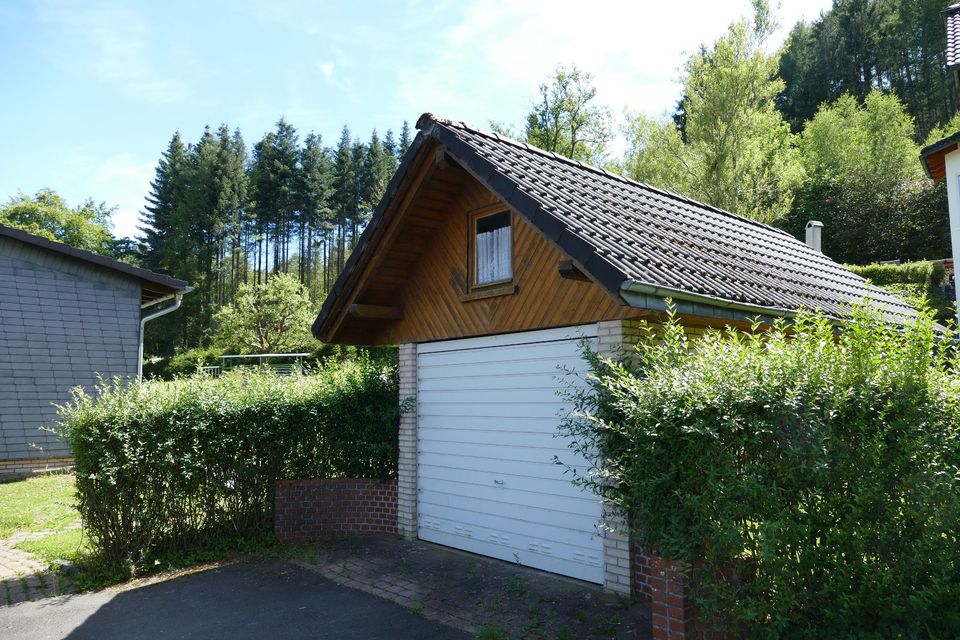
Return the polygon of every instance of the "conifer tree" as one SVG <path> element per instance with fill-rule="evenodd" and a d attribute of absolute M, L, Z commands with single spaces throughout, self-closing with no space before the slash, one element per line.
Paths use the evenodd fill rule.
<path fill-rule="evenodd" d="M 403 157 L 406 153 L 412 141 L 410 129 L 408 122 L 404 120 L 402 127 L 396 155 L 398 161 L 401 161 Z"/>
<path fill-rule="evenodd" d="M 398 144 L 396 140 L 392 129 L 388 129 L 384 138 L 383 147 L 386 152 L 396 160 L 398 157 Z"/>
<path fill-rule="evenodd" d="M 143 263 L 146 268 L 167 273 L 174 274 L 178 266 L 176 244 L 185 230 L 178 228 L 183 221 L 177 214 L 177 208 L 183 205 L 187 183 L 186 171 L 188 164 L 187 149 L 182 140 L 180 132 L 176 131 L 172 137 L 157 166 L 154 179 L 150 184 L 150 191 L 146 198 L 147 204 L 141 215 L 139 228 Z"/>
<path fill-rule="evenodd" d="M 301 258 L 300 279 L 305 285 L 308 291 L 313 291 L 313 276 L 317 267 L 315 255 L 315 243 L 320 245 L 320 269 L 323 275 L 321 283 L 326 291 L 327 279 L 330 235 L 333 229 L 332 212 L 330 207 L 331 189 L 331 164 L 328 151 L 322 147 L 322 138 L 318 135 L 311 133 L 305 138 L 303 148 L 300 153 L 300 165 L 297 190 L 301 222 L 300 231 Z"/>
<path fill-rule="evenodd" d="M 350 147 L 351 163 L 353 168 L 351 189 L 350 222 L 350 235 L 349 252 L 355 248 L 359 235 L 360 226 L 365 223 L 368 217 L 364 204 L 365 185 L 367 178 L 364 171 L 364 166 L 366 154 L 366 147 L 356 139 Z"/>
<path fill-rule="evenodd" d="M 259 237 L 263 239 L 263 256 L 258 259 L 258 272 L 277 272 L 288 268 L 290 239 L 296 210 L 296 198 L 295 194 L 298 157 L 298 138 L 295 128 L 282 119 L 277 124 L 277 131 L 266 134 L 262 140 L 255 145 L 251 173 L 251 178 L 256 206 L 256 230 Z M 272 258 L 270 254 L 271 239 L 273 250 Z"/>
<path fill-rule="evenodd" d="M 335 216 L 336 250 L 337 274 L 342 269 L 345 261 L 347 226 L 353 219 L 356 203 L 356 167 L 353 161 L 351 138 L 349 129 L 345 124 L 334 156 L 333 179 L 333 192 Z"/>

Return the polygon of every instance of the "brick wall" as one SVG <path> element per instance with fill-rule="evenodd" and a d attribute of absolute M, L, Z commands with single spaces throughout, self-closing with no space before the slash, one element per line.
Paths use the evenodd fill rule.
<path fill-rule="evenodd" d="M 694 630 L 694 608 L 688 595 L 685 576 L 679 571 L 676 563 L 665 560 L 657 554 L 641 550 L 637 545 L 633 545 L 632 553 L 633 571 L 633 591 L 638 597 L 649 601 L 651 610 L 652 628 L 652 639 L 657 640 L 685 640 L 697 637 Z"/>
<path fill-rule="evenodd" d="M 395 480 L 383 481 L 372 479 L 310 479 L 280 481 L 276 484 L 274 526 L 275 535 L 282 542 L 305 540 L 331 535 L 335 536 L 362 535 L 397 532 L 397 484 Z"/>
<path fill-rule="evenodd" d="M 56 417 L 55 403 L 61 404 L 69 401 L 71 388 L 80 385 L 90 389 L 96 384 L 98 372 L 106 378 L 133 376 L 137 372 L 141 286 L 136 278 L 78 261 L 58 253 L 0 236 L 0 460 L 20 461 L 68 455 L 67 447 L 57 436 L 40 428 L 52 424 Z"/>
<path fill-rule="evenodd" d="M 0 460 L 0 482 L 26 477 L 37 474 L 66 471 L 72 469 L 74 465 L 74 459 L 70 457 L 53 457 L 49 458 L 22 459 L 16 460 Z"/>

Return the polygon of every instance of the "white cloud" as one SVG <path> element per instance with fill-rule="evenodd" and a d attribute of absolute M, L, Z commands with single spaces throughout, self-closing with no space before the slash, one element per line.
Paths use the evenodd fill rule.
<path fill-rule="evenodd" d="M 168 104 L 182 100 L 186 92 L 182 82 L 174 77 L 164 75 L 151 56 L 151 49 L 159 50 L 152 41 L 150 27 L 144 16 L 129 7 L 65 0 L 51 0 L 38 4 L 38 14 L 40 19 L 58 30 L 57 37 L 62 39 L 62 64 L 78 73 L 113 85 L 136 98 L 155 103 Z"/>
<path fill-rule="evenodd" d="M 91 194 L 96 200 L 99 194 L 110 194 L 105 204 L 118 207 L 112 217 L 113 234 L 119 237 L 131 237 L 136 236 L 140 213 L 144 208 L 151 181 L 155 175 L 155 161 L 145 161 L 130 153 L 120 153 L 104 159 L 97 159 L 90 156 L 76 156 L 71 164 L 77 178 L 76 184 L 82 184 L 87 191 L 83 194 L 71 194 L 70 204 L 74 206 Z"/>
<path fill-rule="evenodd" d="M 558 64 L 574 64 L 594 74 L 599 100 L 619 113 L 624 107 L 659 114 L 671 109 L 679 94 L 680 68 L 687 56 L 701 45 L 713 42 L 730 22 L 750 13 L 750 0 L 723 0 L 689 3 L 686 10 L 679 12 L 677 3 L 624 1 L 596 2 L 586 7 L 580 0 L 555 0 L 548 5 L 538 0 L 475 0 L 467 8 L 460 23 L 443 32 L 430 68 L 406 68 L 398 70 L 399 100 L 413 112 L 430 110 L 485 126 L 490 118 L 518 122 L 537 87 Z M 798 17 L 812 18 L 831 4 L 831 0 L 787 0 L 779 15 L 783 26 L 774 39 L 780 44 Z M 511 113 L 505 113 L 504 105 L 510 105 Z"/>
<path fill-rule="evenodd" d="M 319 65 L 321 72 L 325 78 L 329 80 L 333 77 L 334 71 L 334 64 L 331 62 L 326 62 Z"/>

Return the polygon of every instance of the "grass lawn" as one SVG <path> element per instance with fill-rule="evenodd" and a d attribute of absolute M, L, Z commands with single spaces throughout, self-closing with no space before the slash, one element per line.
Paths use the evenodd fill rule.
<path fill-rule="evenodd" d="M 0 484 L 0 539 L 7 538 L 16 533 L 51 532 L 36 539 L 23 540 L 15 544 L 16 548 L 35 554 L 41 562 L 59 573 L 59 561 L 67 561 L 76 565 L 72 577 L 77 590 L 97 589 L 126 581 L 132 577 L 130 573 L 120 568 L 109 569 L 100 562 L 81 526 L 80 514 L 75 507 L 75 487 L 73 474 L 49 474 Z M 174 571 L 199 563 L 224 560 L 245 554 L 273 552 L 274 539 L 271 533 L 265 533 L 262 538 L 242 539 L 238 540 L 214 537 L 189 552 L 164 558 L 138 570 L 141 575 L 166 571 Z"/>
<path fill-rule="evenodd" d="M 80 526 L 81 522 L 80 515 L 74 506 L 75 492 L 73 474 L 51 474 L 0 484 L 0 539 L 22 532 L 53 532 L 38 539 L 24 540 L 15 544 L 16 548 L 35 554 L 41 562 L 56 570 L 56 561 L 69 561 L 78 566 L 77 583 L 78 588 L 88 588 L 116 580 L 104 579 L 91 558 L 91 547 Z"/>
<path fill-rule="evenodd" d="M 74 478 L 72 474 L 52 474 L 0 484 L 0 538 L 6 538 L 19 531 L 33 532 L 42 531 L 60 532 L 79 526 L 81 517 L 74 506 Z"/>

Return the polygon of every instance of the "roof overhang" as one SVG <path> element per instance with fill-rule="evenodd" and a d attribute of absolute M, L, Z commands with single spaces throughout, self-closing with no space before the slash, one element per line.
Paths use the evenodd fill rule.
<path fill-rule="evenodd" d="M 620 291 L 626 275 L 602 256 L 585 240 L 567 229 L 564 224 L 543 208 L 541 204 L 517 186 L 515 180 L 499 172 L 491 162 L 470 150 L 469 146 L 443 125 L 445 121 L 425 112 L 416 122 L 418 133 L 389 184 L 383 197 L 333 287 L 324 302 L 311 330 L 314 336 L 321 341 L 334 342 L 336 332 L 348 313 L 351 303 L 380 243 L 389 233 L 394 223 L 393 218 L 399 207 L 397 195 L 408 192 L 425 169 L 433 164 L 440 149 L 482 185 L 503 200 L 508 207 L 538 230 L 554 245 L 572 259 L 590 279 L 621 301 Z"/>
<path fill-rule="evenodd" d="M 920 157 L 923 167 L 927 176 L 936 182 L 940 182 L 946 179 L 945 160 L 946 156 L 956 150 L 960 141 L 960 131 L 952 135 L 925 147 L 921 150 Z"/>

